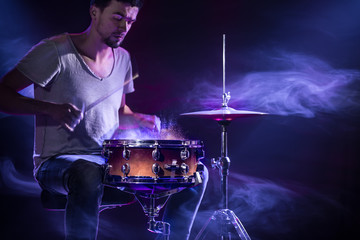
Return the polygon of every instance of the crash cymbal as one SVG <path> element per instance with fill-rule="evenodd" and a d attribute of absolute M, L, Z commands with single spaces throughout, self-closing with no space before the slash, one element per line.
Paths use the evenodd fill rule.
<path fill-rule="evenodd" d="M 243 110 L 238 110 L 228 107 L 222 107 L 222 108 L 214 110 L 201 111 L 185 113 L 181 114 L 183 116 L 188 116 L 204 118 L 220 121 L 225 120 L 230 121 L 234 119 L 245 117 L 253 116 L 266 115 L 267 113 L 253 111 Z"/>

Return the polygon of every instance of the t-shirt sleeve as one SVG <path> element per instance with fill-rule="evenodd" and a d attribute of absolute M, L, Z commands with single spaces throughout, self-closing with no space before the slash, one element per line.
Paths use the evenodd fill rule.
<path fill-rule="evenodd" d="M 127 94 L 135 91 L 134 86 L 133 78 L 132 73 L 132 66 L 130 61 L 129 60 L 129 64 L 127 72 L 125 78 L 125 82 L 124 82 L 125 84 L 123 92 L 125 94 Z"/>
<path fill-rule="evenodd" d="M 60 71 L 60 62 L 57 49 L 55 43 L 51 41 L 47 40 L 43 40 L 32 48 L 19 62 L 15 67 L 23 74 L 36 84 L 40 85 L 41 87 L 45 87 L 51 80 L 55 78 Z"/>

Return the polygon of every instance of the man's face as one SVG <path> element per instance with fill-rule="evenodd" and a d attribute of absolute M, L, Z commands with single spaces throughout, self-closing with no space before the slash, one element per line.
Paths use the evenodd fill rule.
<path fill-rule="evenodd" d="M 139 10 L 138 7 L 132 7 L 130 4 L 116 1 L 117 0 L 112 0 L 108 7 L 106 7 L 101 13 L 101 10 L 95 7 L 96 13 L 96 17 L 93 18 L 93 23 L 97 32 L 101 38 L 104 43 L 113 48 L 119 47 L 121 43 L 124 39 L 131 26 L 136 19 Z"/>

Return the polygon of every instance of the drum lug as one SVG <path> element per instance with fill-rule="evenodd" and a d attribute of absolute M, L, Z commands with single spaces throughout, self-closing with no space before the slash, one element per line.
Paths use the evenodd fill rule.
<path fill-rule="evenodd" d="M 104 149 L 101 154 L 102 154 L 102 156 L 106 159 L 108 159 L 113 152 L 109 149 Z"/>
<path fill-rule="evenodd" d="M 130 173 L 130 165 L 127 163 L 125 163 L 125 165 L 124 163 L 121 169 L 121 170 L 123 173 L 125 177 Z"/>
<path fill-rule="evenodd" d="M 130 159 L 130 155 L 131 151 L 130 150 L 125 147 L 127 146 L 124 146 L 124 151 L 123 149 L 122 155 L 125 160 L 129 160 Z"/>
<path fill-rule="evenodd" d="M 187 174 L 189 171 L 189 167 L 186 163 L 182 163 L 180 167 L 181 168 L 181 172 L 184 174 Z"/>
<path fill-rule="evenodd" d="M 155 146 L 155 148 L 152 152 L 152 156 L 155 161 L 159 161 L 160 159 L 161 154 L 159 148 L 158 150 L 158 146 Z"/>
<path fill-rule="evenodd" d="M 152 166 L 152 171 L 158 178 L 159 172 L 160 174 L 161 169 L 160 165 L 158 163 L 154 163 Z"/>
<path fill-rule="evenodd" d="M 190 156 L 190 153 L 188 149 L 187 148 L 183 149 L 180 153 L 180 156 L 183 161 L 187 160 Z"/>

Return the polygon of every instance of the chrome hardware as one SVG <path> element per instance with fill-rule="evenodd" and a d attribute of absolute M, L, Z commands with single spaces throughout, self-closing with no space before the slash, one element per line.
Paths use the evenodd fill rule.
<path fill-rule="evenodd" d="M 231 97 L 230 92 L 226 93 L 224 92 L 222 96 L 223 100 L 223 101 L 222 107 L 228 107 L 228 103 Z"/>
<path fill-rule="evenodd" d="M 121 170 L 126 177 L 129 173 L 130 171 L 130 165 L 127 163 L 123 164 L 123 165 L 121 169 Z"/>
<path fill-rule="evenodd" d="M 173 164 L 165 164 L 164 167 L 166 170 L 171 171 L 175 171 L 179 169 L 180 168 L 178 164 L 177 165 L 177 160 L 173 160 L 172 163 Z"/>
<path fill-rule="evenodd" d="M 202 182 L 202 177 L 201 177 L 199 172 L 195 172 L 195 186 L 202 183 L 203 181 Z"/>
<path fill-rule="evenodd" d="M 169 239 L 170 231 L 170 224 L 166 222 L 160 221 L 156 221 L 152 219 L 148 222 L 148 230 L 151 232 L 164 235 L 165 238 L 168 239 Z"/>
<path fill-rule="evenodd" d="M 158 163 L 154 163 L 152 166 L 152 172 L 156 175 L 158 175 L 161 170 L 161 168 L 159 164 Z"/>
<path fill-rule="evenodd" d="M 211 167 L 214 169 L 216 169 L 218 165 L 218 160 L 215 158 L 211 158 Z"/>
<path fill-rule="evenodd" d="M 187 160 L 190 156 L 190 153 L 188 149 L 186 148 L 182 150 L 181 149 L 180 156 L 183 161 Z"/>
<path fill-rule="evenodd" d="M 182 173 L 187 174 L 189 171 L 189 166 L 187 164 L 183 163 L 182 163 L 180 167 Z"/>
<path fill-rule="evenodd" d="M 104 158 L 108 159 L 113 152 L 109 149 L 105 149 L 101 151 L 103 152 L 101 153 Z"/>
<path fill-rule="evenodd" d="M 130 155 L 131 151 L 130 150 L 125 147 L 127 146 L 124 146 L 124 151 L 123 149 L 122 155 L 125 160 L 129 160 L 130 159 Z"/>
<path fill-rule="evenodd" d="M 161 156 L 160 150 L 159 150 L 157 145 L 156 145 L 154 150 L 152 152 L 152 156 L 155 161 L 159 161 Z"/>

